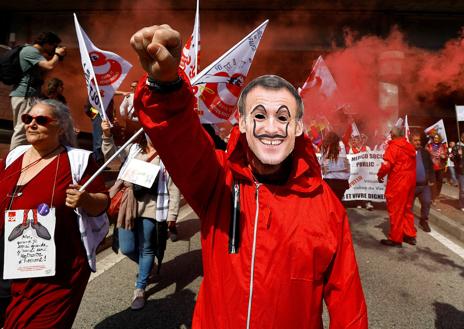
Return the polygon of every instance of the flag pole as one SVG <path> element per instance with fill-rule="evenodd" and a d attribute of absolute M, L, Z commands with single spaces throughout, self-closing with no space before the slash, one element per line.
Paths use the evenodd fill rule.
<path fill-rule="evenodd" d="M 94 81 L 98 96 L 100 104 L 100 109 L 99 113 L 102 118 L 108 121 L 110 126 L 111 127 L 113 126 L 111 122 L 108 119 L 105 112 L 104 105 L 102 100 L 99 86 L 93 69 L 92 62 L 90 58 L 86 44 L 83 41 L 82 46 L 85 50 L 85 51 L 80 54 L 85 56 L 88 63 L 90 63 L 89 71 L 91 76 L 91 79 Z M 82 29 L 77 19 L 77 17 L 75 13 L 73 13 L 76 30 L 76 34 L 78 35 L 78 39 L 79 47 L 81 47 L 80 40 L 79 42 L 80 39 L 84 40 L 84 38 L 82 34 Z"/>
<path fill-rule="evenodd" d="M 196 53 L 195 56 L 195 66 L 194 70 L 195 76 L 197 75 L 198 71 L 198 55 L 199 51 L 198 50 L 199 44 L 198 39 L 199 35 L 198 26 L 200 22 L 199 21 L 199 0 L 197 0 L 197 4 L 195 18 L 195 24 L 194 29 L 195 29 L 194 33 L 195 43 L 196 41 L 195 48 Z"/>
<path fill-rule="evenodd" d="M 100 110 L 101 110 L 100 114 L 104 120 L 108 121 L 110 127 L 113 127 L 112 123 L 109 121 L 106 112 L 101 95 L 99 85 L 98 87 L 98 82 L 95 75 L 94 74 L 93 78 L 97 92 L 100 104 Z"/>
<path fill-rule="evenodd" d="M 269 20 L 267 19 L 239 42 L 236 44 L 212 63 L 190 80 L 191 85 L 194 86 L 198 84 L 202 84 L 205 83 L 199 79 L 201 79 L 215 66 L 219 63 L 242 44 L 251 36 L 262 28 L 266 26 L 268 24 Z"/>
<path fill-rule="evenodd" d="M 460 131 L 459 122 L 458 118 L 457 105 L 455 104 L 456 119 L 457 127 L 457 143 L 461 144 Z"/>
<path fill-rule="evenodd" d="M 128 145 L 132 143 L 134 139 L 138 137 L 142 132 L 143 134 L 143 128 L 140 128 L 129 140 L 116 151 L 114 155 L 113 155 L 95 172 L 87 181 L 84 185 L 80 187 L 79 191 L 81 192 L 84 191 L 87 186 L 103 171 L 106 166 L 114 160 Z"/>

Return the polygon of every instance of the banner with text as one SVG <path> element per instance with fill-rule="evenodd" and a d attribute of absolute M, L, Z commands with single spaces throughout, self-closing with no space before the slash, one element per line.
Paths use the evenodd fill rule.
<path fill-rule="evenodd" d="M 350 188 L 345 193 L 343 201 L 368 200 L 374 202 L 385 202 L 385 185 L 387 180 L 383 183 L 379 183 L 377 180 L 377 173 L 383 161 L 384 150 L 381 151 L 371 151 L 354 154 L 349 154 L 347 155 L 350 162 L 350 177 L 349 182 Z"/>

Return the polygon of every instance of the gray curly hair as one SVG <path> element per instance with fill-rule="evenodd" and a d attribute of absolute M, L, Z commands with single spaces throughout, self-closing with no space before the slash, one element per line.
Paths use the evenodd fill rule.
<path fill-rule="evenodd" d="M 52 99 L 45 99 L 36 101 L 34 105 L 42 104 L 46 106 L 51 109 L 53 118 L 57 120 L 59 125 L 62 129 L 59 139 L 60 143 L 65 146 L 70 146 L 74 147 L 77 146 L 77 140 L 76 135 L 74 131 L 74 123 L 68 106 L 59 101 Z"/>

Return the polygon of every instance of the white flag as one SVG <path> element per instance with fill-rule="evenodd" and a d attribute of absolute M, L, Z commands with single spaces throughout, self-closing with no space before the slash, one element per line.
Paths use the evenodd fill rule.
<path fill-rule="evenodd" d="M 436 134 L 439 134 L 441 137 L 443 143 L 447 143 L 447 138 L 444 124 L 443 119 L 441 119 L 433 125 L 425 129 L 424 132 L 430 137 Z"/>
<path fill-rule="evenodd" d="M 464 106 L 462 105 L 456 105 L 455 107 L 456 109 L 456 113 L 457 121 L 464 121 Z"/>
<path fill-rule="evenodd" d="M 88 91 L 89 102 L 94 108 L 98 109 L 102 117 L 106 119 L 106 115 L 105 111 L 115 92 L 125 78 L 132 65 L 128 62 L 118 55 L 112 52 L 101 50 L 94 45 L 79 24 L 76 16 L 74 13 L 74 20 L 84 74 Z"/>
<path fill-rule="evenodd" d="M 403 126 L 404 121 L 403 118 L 399 117 L 401 118 L 398 118 L 394 126 L 398 128 L 404 127 Z"/>
<path fill-rule="evenodd" d="M 335 93 L 337 89 L 337 85 L 327 65 L 320 55 L 314 64 L 311 72 L 307 79 L 303 85 L 300 94 L 304 93 L 312 89 L 318 90 L 318 92 L 326 97 L 331 97 Z"/>
<path fill-rule="evenodd" d="M 355 137 L 357 136 L 359 137 L 361 135 L 357 126 L 355 122 L 353 120 L 351 128 L 351 137 Z"/>
<path fill-rule="evenodd" d="M 193 32 L 187 41 L 182 51 L 180 64 L 180 68 L 184 71 L 186 75 L 190 80 L 197 74 L 199 65 L 200 41 L 200 32 L 199 9 L 199 0 L 197 0 L 197 5 Z"/>
<path fill-rule="evenodd" d="M 203 123 L 217 123 L 226 121 L 234 114 L 239 96 L 243 88 L 248 72 L 261 39 L 268 22 L 268 19 L 214 62 L 195 76 L 191 81 L 198 98 L 198 103 L 200 119 Z"/>
<path fill-rule="evenodd" d="M 406 139 L 410 142 L 410 130 L 408 121 L 408 117 L 409 116 L 405 115 L 404 124 L 404 135 Z"/>

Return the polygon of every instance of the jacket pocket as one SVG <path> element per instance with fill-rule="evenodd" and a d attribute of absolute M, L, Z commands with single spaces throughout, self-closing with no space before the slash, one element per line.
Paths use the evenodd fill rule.
<path fill-rule="evenodd" d="M 318 252 L 319 248 L 312 245 L 305 245 L 302 243 L 298 243 L 291 247 L 290 252 L 290 280 L 301 280 L 311 282 L 320 281 L 323 279 L 324 269 L 325 268 L 323 258 Z"/>

